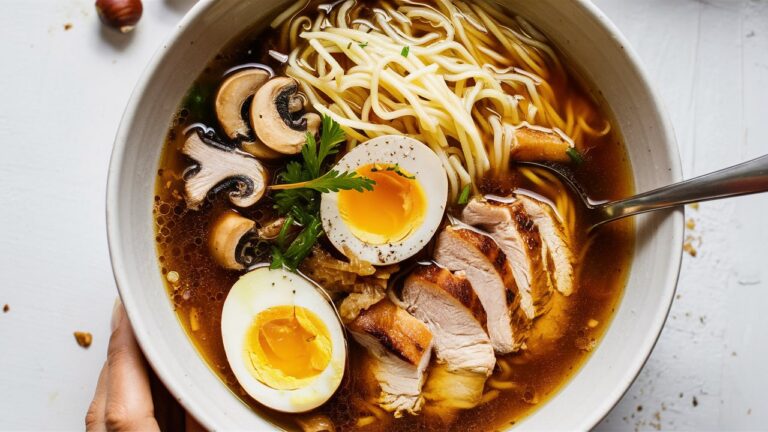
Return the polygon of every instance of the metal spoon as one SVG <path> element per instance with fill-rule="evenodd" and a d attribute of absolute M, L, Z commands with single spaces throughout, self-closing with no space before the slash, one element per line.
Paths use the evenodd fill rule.
<path fill-rule="evenodd" d="M 690 203 L 763 192 L 768 192 L 768 154 L 749 161 L 717 171 L 687 180 L 669 185 L 620 200 L 607 202 L 598 202 L 590 199 L 571 177 L 565 173 L 558 166 L 545 163 L 527 162 L 517 162 L 521 165 L 542 168 L 554 174 L 581 198 L 591 222 L 588 232 L 608 222 L 643 213 L 678 206 Z"/>

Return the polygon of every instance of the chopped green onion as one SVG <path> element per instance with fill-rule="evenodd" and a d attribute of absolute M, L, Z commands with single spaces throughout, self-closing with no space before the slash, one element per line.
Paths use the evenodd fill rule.
<path fill-rule="evenodd" d="M 457 203 L 460 205 L 464 205 L 468 203 L 470 195 L 471 189 L 471 184 L 466 184 L 468 185 L 465 185 L 460 194 Z"/>
<path fill-rule="evenodd" d="M 570 157 L 571 161 L 577 165 L 579 165 L 584 162 L 584 158 L 582 154 L 575 148 L 574 147 L 570 147 L 566 150 L 566 154 Z"/>
<path fill-rule="evenodd" d="M 358 44 L 360 48 L 364 48 L 368 46 L 368 42 L 366 41 L 367 42 L 363 42 Z"/>
<path fill-rule="evenodd" d="M 404 46 L 401 51 L 401 55 L 404 57 L 407 57 L 409 53 L 409 46 Z"/>

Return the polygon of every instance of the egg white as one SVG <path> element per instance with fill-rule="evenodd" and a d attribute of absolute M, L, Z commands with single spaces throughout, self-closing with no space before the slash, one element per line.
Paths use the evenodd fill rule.
<path fill-rule="evenodd" d="M 439 158 L 429 147 L 417 140 L 404 136 L 388 135 L 375 138 L 359 145 L 342 157 L 334 169 L 341 171 L 356 171 L 359 167 L 374 163 L 397 165 L 415 177 L 414 181 L 420 184 L 427 200 L 426 211 L 422 224 L 402 241 L 384 244 L 370 244 L 356 237 L 340 215 L 338 203 L 338 192 L 323 193 L 321 201 L 321 217 L 324 230 L 332 244 L 343 253 L 348 250 L 359 258 L 375 265 L 385 265 L 392 264 L 405 260 L 425 247 L 439 226 L 445 212 L 448 190 L 447 176 Z"/>
<path fill-rule="evenodd" d="M 271 270 L 267 267 L 261 267 L 244 274 L 233 286 L 229 292 L 223 306 L 221 322 L 222 339 L 227 359 L 236 378 L 246 392 L 261 404 L 281 412 L 304 412 L 320 406 L 330 398 L 341 383 L 346 364 L 346 342 L 339 318 L 329 301 L 314 285 L 301 276 L 282 269 Z M 278 390 L 266 385 L 253 376 L 245 362 L 245 340 L 254 319 L 258 313 L 272 306 L 297 305 L 312 311 L 327 327 L 332 345 L 331 359 L 327 367 L 306 386 L 292 390 Z"/>

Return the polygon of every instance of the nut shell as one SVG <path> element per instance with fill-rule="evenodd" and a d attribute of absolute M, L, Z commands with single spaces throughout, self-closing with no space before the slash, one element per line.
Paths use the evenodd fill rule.
<path fill-rule="evenodd" d="M 97 0 L 95 4 L 98 14 L 103 23 L 113 28 L 118 30 L 122 33 L 127 33 L 131 31 L 142 17 L 143 7 L 141 0 Z"/>

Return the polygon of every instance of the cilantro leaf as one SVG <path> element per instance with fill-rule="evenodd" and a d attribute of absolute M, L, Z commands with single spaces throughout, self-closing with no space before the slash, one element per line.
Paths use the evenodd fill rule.
<path fill-rule="evenodd" d="M 304 170 L 302 164 L 296 161 L 291 161 L 286 165 L 285 170 L 278 175 L 278 179 L 282 182 L 287 183 L 296 183 L 306 181 L 311 178 L 308 172 Z"/>
<path fill-rule="evenodd" d="M 302 148 L 301 155 L 310 179 L 320 177 L 322 165 L 328 156 L 338 153 L 338 148 L 340 144 L 346 140 L 345 134 L 338 123 L 328 116 L 323 115 L 322 120 L 322 125 L 319 146 L 312 134 L 307 131 L 306 138 L 306 143 Z"/>

